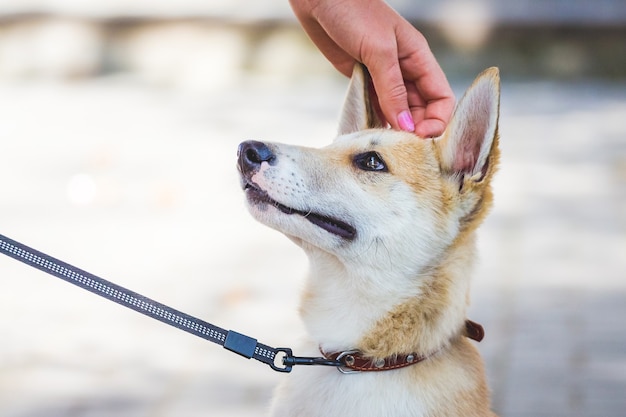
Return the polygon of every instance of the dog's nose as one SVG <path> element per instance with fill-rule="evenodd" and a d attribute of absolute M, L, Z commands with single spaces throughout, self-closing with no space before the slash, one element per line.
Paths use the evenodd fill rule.
<path fill-rule="evenodd" d="M 238 148 L 238 164 L 242 173 L 258 170 L 262 162 L 267 162 L 271 164 L 275 161 L 276 157 L 265 143 L 257 141 L 245 141 L 240 144 Z"/>

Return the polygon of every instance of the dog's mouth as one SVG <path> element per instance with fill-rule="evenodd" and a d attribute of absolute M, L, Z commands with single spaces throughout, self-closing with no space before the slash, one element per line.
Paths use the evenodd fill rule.
<path fill-rule="evenodd" d="M 284 205 L 274 200 L 263 190 L 259 188 L 254 184 L 246 181 L 243 186 L 245 192 L 249 200 L 256 203 L 263 203 L 272 205 L 283 213 L 290 215 L 298 215 L 303 216 L 306 220 L 328 232 L 344 239 L 353 240 L 356 236 L 356 229 L 352 226 L 340 220 L 319 214 L 308 211 L 302 211 Z"/>

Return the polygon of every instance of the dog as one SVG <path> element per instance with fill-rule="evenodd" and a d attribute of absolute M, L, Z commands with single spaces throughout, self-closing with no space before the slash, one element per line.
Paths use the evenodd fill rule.
<path fill-rule="evenodd" d="M 365 66 L 355 66 L 340 119 L 338 135 L 331 144 L 320 149 L 254 141 L 242 142 L 238 149 L 238 167 L 249 213 L 258 221 L 286 235 L 306 252 L 311 266 L 298 309 L 308 334 L 301 350 L 306 354 L 343 362 L 340 368 L 318 366 L 297 369 L 278 385 L 270 410 L 273 417 L 364 417 L 377 416 L 480 417 L 493 416 L 482 359 L 470 338 L 481 340 L 482 327 L 466 319 L 472 266 L 475 258 L 475 232 L 493 203 L 491 181 L 499 161 L 498 134 L 500 83 L 498 68 L 490 68 L 480 74 L 462 97 L 444 134 L 437 138 L 419 138 L 412 133 L 390 130 L 379 116 L 374 103 L 370 77 Z"/>

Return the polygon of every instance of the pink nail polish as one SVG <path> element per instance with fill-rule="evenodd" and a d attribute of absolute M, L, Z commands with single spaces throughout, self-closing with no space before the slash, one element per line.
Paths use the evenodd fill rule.
<path fill-rule="evenodd" d="M 408 132 L 412 132 L 415 130 L 415 126 L 411 113 L 408 111 L 403 111 L 397 116 L 398 123 L 401 129 Z"/>

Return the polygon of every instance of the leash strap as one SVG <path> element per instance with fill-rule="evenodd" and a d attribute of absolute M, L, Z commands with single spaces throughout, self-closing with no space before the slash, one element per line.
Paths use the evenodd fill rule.
<path fill-rule="evenodd" d="M 167 306 L 80 269 L 4 236 L 0 234 L 0 252 L 23 263 L 47 273 L 114 302 L 162 322 L 222 346 L 226 349 L 249 359 L 252 358 L 268 365 L 277 372 L 290 372 L 293 365 L 302 364 L 317 364 L 337 366 L 335 362 L 320 360 L 324 358 L 298 358 L 293 356 L 290 348 L 275 348 L 259 343 L 255 339 L 231 330 L 227 331 L 221 328 Z M 283 366 L 276 366 L 277 356 L 282 357 Z"/>
<path fill-rule="evenodd" d="M 260 343 L 255 339 L 231 330 L 227 331 L 221 328 L 160 303 L 80 269 L 4 236 L 0 234 L 0 252 L 12 258 L 114 302 L 179 329 L 217 344 L 248 359 L 252 358 L 268 365 L 275 371 L 289 373 L 295 365 L 317 365 L 337 367 L 342 373 L 395 369 L 425 360 L 414 354 L 390 357 L 379 363 L 361 357 L 359 351 L 346 351 L 324 357 L 295 357 L 290 348 L 274 348 Z M 466 336 L 478 341 L 485 335 L 482 326 L 467 319 L 466 324 Z M 276 363 L 282 361 L 282 366 Z"/>

